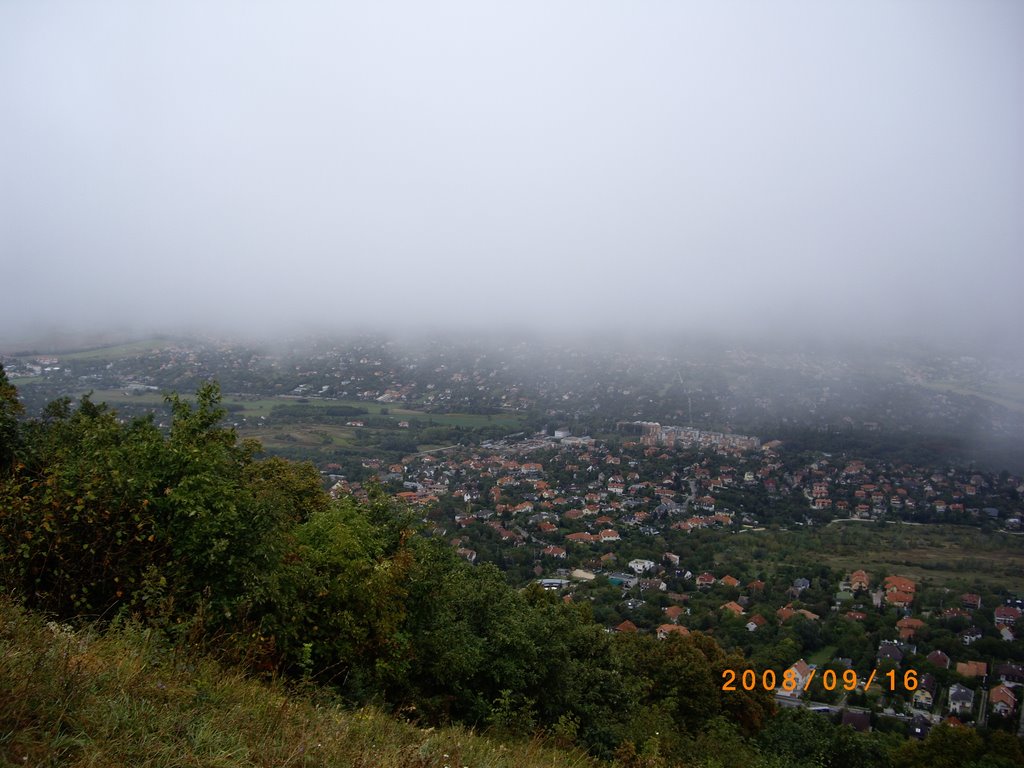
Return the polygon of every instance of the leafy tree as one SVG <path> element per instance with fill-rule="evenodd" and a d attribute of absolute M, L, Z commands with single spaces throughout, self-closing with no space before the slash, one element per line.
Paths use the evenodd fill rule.
<path fill-rule="evenodd" d="M 788 708 L 780 711 L 757 737 L 758 744 L 763 753 L 783 758 L 785 764 L 796 767 L 828 766 L 833 753 L 832 724 L 822 716 L 801 708 Z"/>
<path fill-rule="evenodd" d="M 160 452 L 161 436 L 150 420 L 139 420 L 123 426 L 105 406 L 93 404 L 87 395 L 73 412 L 68 401 L 59 401 L 46 410 L 44 421 L 26 432 L 29 437 L 24 464 L 0 487 L 0 500 L 7 511 L 0 522 L 0 553 L 7 582 L 17 584 L 29 604 L 63 615 L 86 612 L 103 615 L 118 604 L 126 604 L 139 584 L 143 569 L 154 561 L 159 563 L 165 551 L 159 539 L 155 508 L 160 486 L 152 457 Z"/>
<path fill-rule="evenodd" d="M 6 473 L 11 469 L 20 444 L 18 420 L 23 411 L 23 407 L 18 398 L 17 390 L 10 382 L 1 363 L 0 365 L 0 474 Z"/>
<path fill-rule="evenodd" d="M 367 700 L 393 677 L 404 674 L 407 642 L 400 630 L 404 615 L 405 592 L 402 586 L 408 564 L 404 558 L 384 556 L 382 537 L 353 501 L 347 499 L 316 512 L 294 529 L 294 547 L 262 612 L 261 631 L 271 638 L 286 662 L 297 668 L 303 656 L 309 656 L 308 665 L 317 681 L 334 684 L 357 700 Z"/>
<path fill-rule="evenodd" d="M 984 750 L 982 739 L 974 729 L 942 723 L 931 730 L 926 738 L 920 742 L 907 741 L 896 751 L 893 761 L 895 768 L 956 768 L 967 765 L 972 765 L 982 757 Z"/>

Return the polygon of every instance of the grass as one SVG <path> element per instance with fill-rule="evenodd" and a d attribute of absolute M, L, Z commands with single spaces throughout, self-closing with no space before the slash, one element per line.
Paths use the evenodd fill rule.
<path fill-rule="evenodd" d="M 844 522 L 820 529 L 778 532 L 769 531 L 753 532 L 742 539 L 732 539 L 733 546 L 744 548 L 760 547 L 765 550 L 764 562 L 793 563 L 812 563 L 825 552 L 829 566 L 849 572 L 861 567 L 872 574 L 900 574 L 916 580 L 926 580 L 934 585 L 951 587 L 986 586 L 996 591 L 1024 592 L 1024 537 L 998 532 L 986 532 L 974 527 L 933 525 L 879 525 L 868 523 Z"/>
<path fill-rule="evenodd" d="M 304 426 L 291 425 L 272 427 L 244 427 L 239 430 L 239 435 L 246 438 L 253 437 L 259 440 L 263 445 L 271 448 L 295 446 L 309 447 L 328 446 L 345 446 L 355 444 L 354 432 L 356 428 L 347 428 L 332 426 L 308 425 Z M 330 442 L 325 441 L 329 438 Z"/>
<path fill-rule="evenodd" d="M 428 768 L 436 766 L 585 768 L 598 765 L 583 753 L 556 749 L 538 739 L 511 744 L 461 727 L 421 729 L 373 708 L 345 710 L 323 693 L 298 694 L 279 683 L 253 680 L 194 652 L 168 646 L 153 631 L 129 624 L 100 635 L 89 629 L 75 631 L 49 623 L 0 597 L 0 692 L 0 766 L 138 766 L 142 768 L 263 766 Z"/>
<path fill-rule="evenodd" d="M 231 418 L 244 417 L 257 420 L 260 416 L 269 416 L 274 408 L 297 405 L 317 407 L 348 406 L 363 409 L 366 414 L 352 416 L 352 420 L 359 420 L 363 416 L 380 416 L 385 409 L 387 415 L 396 421 L 417 420 L 421 426 L 431 423 L 436 426 L 465 427 L 499 426 L 510 429 L 520 429 L 524 418 L 518 414 L 503 413 L 490 415 L 454 413 L 448 414 L 429 413 L 372 402 L 353 400 L 331 400 L 307 398 L 302 401 L 289 397 L 251 399 L 242 397 L 224 396 L 221 401 L 226 405 L 241 406 L 242 410 L 232 412 Z M 94 391 L 92 399 L 96 402 L 106 402 L 115 406 L 120 403 L 155 406 L 162 406 L 164 402 L 164 392 L 145 392 L 137 394 L 128 394 L 122 389 L 99 389 Z"/>
<path fill-rule="evenodd" d="M 832 660 L 839 647 L 831 645 L 821 649 L 807 659 L 808 663 L 820 666 L 823 665 Z"/>
<path fill-rule="evenodd" d="M 167 340 L 147 339 L 115 345 L 98 347 L 91 349 L 67 353 L 53 353 L 62 360 L 117 360 L 160 349 L 175 343 Z"/>
<path fill-rule="evenodd" d="M 93 390 L 83 390 L 72 397 L 76 398 L 91 391 L 91 400 L 96 403 L 104 402 L 114 406 L 118 404 L 125 404 L 163 406 L 165 401 L 163 392 L 151 391 L 140 392 L 136 394 L 129 394 L 121 389 L 95 389 Z M 185 399 L 194 400 L 190 396 Z"/>
<path fill-rule="evenodd" d="M 846 537 L 845 548 L 829 561 L 844 568 L 860 567 L 875 572 L 898 573 L 916 579 L 928 580 L 937 585 L 954 586 L 982 583 L 996 590 L 1007 589 L 1018 592 L 1024 589 L 1024 540 L 1020 537 L 999 533 L 987 533 L 975 528 L 944 526 L 888 526 L 883 529 L 866 526 L 859 530 L 859 535 Z M 829 546 L 831 542 L 822 541 L 822 547 Z"/>

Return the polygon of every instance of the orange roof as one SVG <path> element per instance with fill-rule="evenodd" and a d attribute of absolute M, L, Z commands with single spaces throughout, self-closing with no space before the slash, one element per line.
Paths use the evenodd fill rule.
<path fill-rule="evenodd" d="M 913 593 L 904 591 L 895 590 L 887 593 L 885 598 L 888 603 L 902 605 L 912 604 L 914 597 Z"/>
<path fill-rule="evenodd" d="M 664 637 L 673 633 L 678 634 L 682 636 L 686 636 L 690 634 L 689 630 L 683 626 L 675 624 L 663 624 L 658 627 L 657 631 L 658 637 Z"/>
<path fill-rule="evenodd" d="M 957 662 L 956 669 L 957 674 L 967 677 L 981 677 L 987 675 L 987 663 L 979 661 L 969 661 L 965 662 Z"/>
<path fill-rule="evenodd" d="M 911 593 L 912 594 L 916 592 L 916 583 L 905 577 L 892 575 L 885 577 L 884 584 L 887 591 L 895 591 Z"/>

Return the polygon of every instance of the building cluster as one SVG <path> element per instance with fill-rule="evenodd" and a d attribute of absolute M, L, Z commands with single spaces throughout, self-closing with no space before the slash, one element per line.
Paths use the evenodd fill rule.
<path fill-rule="evenodd" d="M 635 434 L 639 433 L 639 442 L 646 446 L 690 449 L 694 448 L 732 454 L 740 454 L 757 450 L 762 446 L 758 437 L 702 430 L 689 426 L 664 426 L 656 422 L 635 421 L 635 422 L 618 422 L 618 430 Z"/>

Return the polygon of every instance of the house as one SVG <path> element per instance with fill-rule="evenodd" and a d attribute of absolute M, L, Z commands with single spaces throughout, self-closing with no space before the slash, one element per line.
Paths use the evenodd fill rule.
<path fill-rule="evenodd" d="M 638 629 L 634 623 L 629 620 L 625 620 L 614 628 L 613 632 L 624 633 L 634 633 L 638 632 Z"/>
<path fill-rule="evenodd" d="M 994 619 L 996 624 L 1013 625 L 1021 616 L 1021 609 L 1014 606 L 1004 605 L 999 605 L 994 611 Z"/>
<path fill-rule="evenodd" d="M 793 673 L 788 677 L 796 682 L 793 691 L 788 691 L 783 688 L 776 694 L 782 696 L 798 697 L 802 694 L 804 686 L 816 665 L 809 665 L 805 660 L 801 658 L 790 667 L 787 671 Z"/>
<path fill-rule="evenodd" d="M 931 722 L 925 716 L 918 714 L 913 717 L 907 734 L 912 738 L 919 740 L 925 739 L 930 731 L 932 726 Z"/>
<path fill-rule="evenodd" d="M 676 624 L 685 613 L 685 609 L 677 605 L 671 605 L 662 609 L 665 616 L 671 623 Z"/>
<path fill-rule="evenodd" d="M 709 572 L 704 572 L 698 576 L 696 581 L 698 588 L 709 588 L 714 585 L 717 581 L 716 577 Z"/>
<path fill-rule="evenodd" d="M 912 700 L 915 707 L 930 709 L 934 704 L 935 696 L 938 686 L 935 676 L 929 673 L 925 673 L 920 678 L 918 682 L 918 687 L 914 692 Z"/>
<path fill-rule="evenodd" d="M 856 710 L 844 710 L 842 716 L 842 725 L 848 725 L 860 732 L 867 732 L 871 730 L 870 721 L 870 713 Z"/>
<path fill-rule="evenodd" d="M 886 592 L 892 592 L 897 591 L 911 593 L 916 593 L 916 583 L 905 577 L 894 575 L 889 575 L 884 580 L 884 588 Z"/>
<path fill-rule="evenodd" d="M 592 534 L 584 532 L 580 532 L 578 533 L 573 533 L 566 536 L 566 540 L 573 543 L 582 544 L 587 544 L 594 543 L 598 539 Z"/>
<path fill-rule="evenodd" d="M 689 630 L 684 626 L 673 624 L 662 624 L 657 629 L 657 636 L 659 640 L 663 640 L 673 634 L 677 634 L 684 637 L 690 634 Z"/>
<path fill-rule="evenodd" d="M 977 610 L 981 608 L 982 603 L 980 594 L 966 593 L 961 596 L 961 605 L 965 608 Z"/>
<path fill-rule="evenodd" d="M 903 608 L 910 606 L 913 601 L 915 595 L 911 592 L 907 592 L 896 590 L 892 591 L 886 592 L 885 596 L 885 600 L 888 604 Z"/>
<path fill-rule="evenodd" d="M 601 531 L 598 535 L 599 540 L 602 542 L 614 542 L 619 541 L 621 537 L 617 531 L 611 529 L 607 529 Z"/>
<path fill-rule="evenodd" d="M 964 645 L 970 645 L 982 638 L 982 631 L 977 627 L 971 627 L 958 633 L 958 637 Z"/>
<path fill-rule="evenodd" d="M 628 564 L 629 568 L 639 575 L 647 572 L 652 571 L 656 568 L 656 564 L 653 561 L 644 559 L 632 559 Z"/>
<path fill-rule="evenodd" d="M 965 662 L 958 662 L 955 669 L 958 674 L 964 677 L 983 677 L 987 675 L 988 670 L 986 662 L 976 661 L 969 661 Z"/>
<path fill-rule="evenodd" d="M 916 591 L 916 583 L 905 577 L 892 575 L 886 577 L 884 581 L 885 600 L 888 604 L 903 607 L 909 606 L 913 601 Z"/>
<path fill-rule="evenodd" d="M 1015 695 L 1009 687 L 1002 683 L 991 689 L 989 696 L 989 705 L 994 713 L 1002 717 L 1010 717 L 1016 708 L 1017 700 Z"/>
<path fill-rule="evenodd" d="M 543 555 L 559 559 L 565 559 L 567 555 L 566 548 L 552 545 L 542 549 Z"/>
<path fill-rule="evenodd" d="M 753 632 L 759 629 L 767 624 L 767 620 L 760 614 L 755 614 L 748 622 L 745 626 L 748 631 Z"/>
<path fill-rule="evenodd" d="M 950 659 L 942 650 L 935 650 L 928 654 L 926 658 L 927 661 L 937 667 L 943 669 L 948 669 L 950 664 Z"/>
<path fill-rule="evenodd" d="M 726 575 L 721 578 L 719 582 L 721 584 L 728 587 L 736 587 L 740 584 L 739 580 L 734 577 L 730 575 Z"/>
<path fill-rule="evenodd" d="M 906 617 L 899 620 L 896 625 L 899 631 L 899 638 L 902 640 L 907 640 L 913 637 L 917 631 L 923 628 L 925 624 L 921 619 Z"/>
<path fill-rule="evenodd" d="M 563 589 L 569 586 L 570 582 L 565 579 L 541 578 L 537 582 L 544 590 L 553 591 Z"/>
<path fill-rule="evenodd" d="M 950 712 L 958 714 L 970 714 L 973 706 L 974 698 L 974 691 L 955 682 L 949 689 L 949 703 L 948 707 Z"/>
<path fill-rule="evenodd" d="M 720 606 L 720 610 L 726 610 L 736 616 L 742 616 L 744 612 L 743 607 L 734 601 L 729 601 Z"/>
<path fill-rule="evenodd" d="M 887 660 L 892 662 L 898 666 L 902 663 L 904 655 L 902 651 L 897 644 L 891 641 L 881 641 L 876 657 L 876 661 L 880 663 Z"/>
<path fill-rule="evenodd" d="M 999 677 L 1002 682 L 1012 685 L 1024 685 L 1024 665 L 1009 663 L 1004 663 L 997 666 L 994 671 Z"/>

